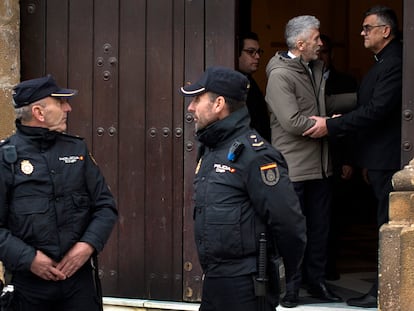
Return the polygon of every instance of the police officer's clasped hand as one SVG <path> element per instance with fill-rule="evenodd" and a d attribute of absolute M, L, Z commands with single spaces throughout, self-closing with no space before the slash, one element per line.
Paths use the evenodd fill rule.
<path fill-rule="evenodd" d="M 77 242 L 67 253 L 64 257 L 58 264 L 56 268 L 67 277 L 71 277 L 78 269 L 84 265 L 86 261 L 90 259 L 94 251 L 93 247 L 87 243 L 83 242 Z"/>
<path fill-rule="evenodd" d="M 47 280 L 58 281 L 66 279 L 66 275 L 57 268 L 56 269 L 57 263 L 42 252 L 37 249 L 36 255 L 31 265 L 31 271 L 42 279 Z"/>

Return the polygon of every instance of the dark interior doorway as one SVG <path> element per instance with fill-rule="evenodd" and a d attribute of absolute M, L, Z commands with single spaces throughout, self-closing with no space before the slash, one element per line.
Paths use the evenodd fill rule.
<path fill-rule="evenodd" d="M 376 200 L 369 185 L 363 180 L 361 168 L 356 168 L 352 179 L 348 181 L 341 181 L 339 177 L 335 182 L 335 197 L 332 208 L 331 237 L 329 252 L 329 262 L 327 274 L 328 279 L 337 279 L 338 274 L 375 271 L 377 266 L 378 234 L 376 222 Z M 265 49 L 266 57 L 262 57 L 259 70 L 254 77 L 265 94 L 266 80 L 264 69 L 268 60 L 277 50 L 286 49 L 284 44 L 283 31 L 284 26 L 277 30 L 272 29 L 273 25 L 268 24 L 260 25 L 260 19 L 266 19 L 263 13 L 257 6 L 261 6 L 268 11 L 273 11 L 272 4 L 280 11 L 280 4 L 270 1 L 260 2 L 256 0 L 240 0 L 238 10 L 238 27 L 239 33 L 251 31 L 258 33 L 261 48 Z M 351 64 L 352 47 L 348 41 L 353 39 L 353 35 L 346 35 L 350 31 L 349 26 L 345 31 L 345 35 L 334 42 L 340 53 L 340 65 L 341 69 L 355 75 L 359 81 L 367 70 L 367 68 Z M 314 8 L 308 12 L 299 4 L 296 5 L 296 12 L 291 8 L 282 14 L 285 21 L 279 25 L 283 25 L 293 16 L 306 14 L 315 15 L 321 20 L 321 33 L 328 27 L 323 28 L 324 19 L 331 26 L 336 24 L 325 17 L 331 15 L 335 17 L 335 13 L 330 14 L 329 10 L 333 10 L 328 1 L 325 4 Z M 362 12 L 352 12 L 358 9 L 348 4 L 347 9 L 343 11 L 347 15 L 345 25 L 350 20 L 350 16 L 362 16 Z M 390 5 L 402 16 L 402 3 Z M 354 26 L 359 30 L 359 21 L 353 20 Z M 334 34 L 338 32 L 334 28 L 330 33 Z M 269 39 L 269 33 L 276 35 Z M 362 46 L 362 40 L 357 43 Z M 346 5 L 343 1 L 341 5 Z"/>

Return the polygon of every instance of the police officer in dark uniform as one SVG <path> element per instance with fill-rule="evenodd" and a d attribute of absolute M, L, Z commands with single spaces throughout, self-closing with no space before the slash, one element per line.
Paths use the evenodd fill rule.
<path fill-rule="evenodd" d="M 264 299 L 259 293 L 263 277 L 259 278 L 263 265 L 259 254 L 262 250 L 260 236 L 262 232 L 266 238 L 268 253 L 276 252 L 283 258 L 287 277 L 297 271 L 302 259 L 306 241 L 304 216 L 302 215 L 298 199 L 288 176 L 288 168 L 283 156 L 268 143 L 254 130 L 249 127 L 250 119 L 245 103 L 250 82 L 242 73 L 223 67 L 210 67 L 196 83 L 181 87 L 181 93 L 185 96 L 193 97 L 188 109 L 194 116 L 197 138 L 200 143 L 199 158 L 195 173 L 194 217 L 195 223 L 195 240 L 200 261 L 204 274 L 204 278 L 201 311 L 256 310 L 274 310 L 278 303 L 279 296 L 270 289 L 275 286 L 270 283 L 266 284 L 267 292 Z"/>
<path fill-rule="evenodd" d="M 92 260 L 103 248 L 118 217 L 114 199 L 98 167 L 89 152 L 85 142 L 79 138 L 65 134 L 67 115 L 72 109 L 67 99 L 75 95 L 77 91 L 58 87 L 51 75 L 40 78 L 24 81 L 16 86 L 13 91 L 14 106 L 16 114 L 16 133 L 3 142 L 0 151 L 0 259 L 12 274 L 11 282 L 14 286 L 13 311 L 61 311 L 65 310 L 90 311 L 102 310 L 102 301 L 96 277 L 94 279 Z"/>

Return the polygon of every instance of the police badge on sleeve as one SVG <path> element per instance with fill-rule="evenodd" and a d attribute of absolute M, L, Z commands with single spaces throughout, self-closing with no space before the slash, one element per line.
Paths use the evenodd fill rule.
<path fill-rule="evenodd" d="M 273 186 L 277 184 L 280 178 L 280 174 L 276 163 L 275 162 L 260 166 L 260 169 L 262 180 L 265 184 L 269 186 Z"/>

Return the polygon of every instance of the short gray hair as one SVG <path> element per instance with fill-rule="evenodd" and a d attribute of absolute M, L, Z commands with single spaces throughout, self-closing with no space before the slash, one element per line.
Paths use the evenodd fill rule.
<path fill-rule="evenodd" d="M 24 106 L 19 108 L 15 108 L 15 113 L 16 119 L 23 121 L 27 121 L 31 120 L 32 115 L 31 110 L 31 105 L 27 105 L 29 106 Z"/>
<path fill-rule="evenodd" d="M 28 105 L 17 108 L 15 108 L 15 115 L 16 119 L 26 122 L 31 121 L 33 117 L 32 112 L 32 108 L 35 104 L 45 107 L 45 103 L 40 100 L 38 101 L 37 101 Z"/>
<path fill-rule="evenodd" d="M 296 43 L 298 39 L 308 39 L 309 32 L 313 29 L 320 29 L 320 22 L 315 16 L 305 15 L 301 15 L 303 16 L 298 16 L 291 19 L 288 22 L 285 29 L 285 35 L 286 43 L 290 51 L 296 47 Z"/>

